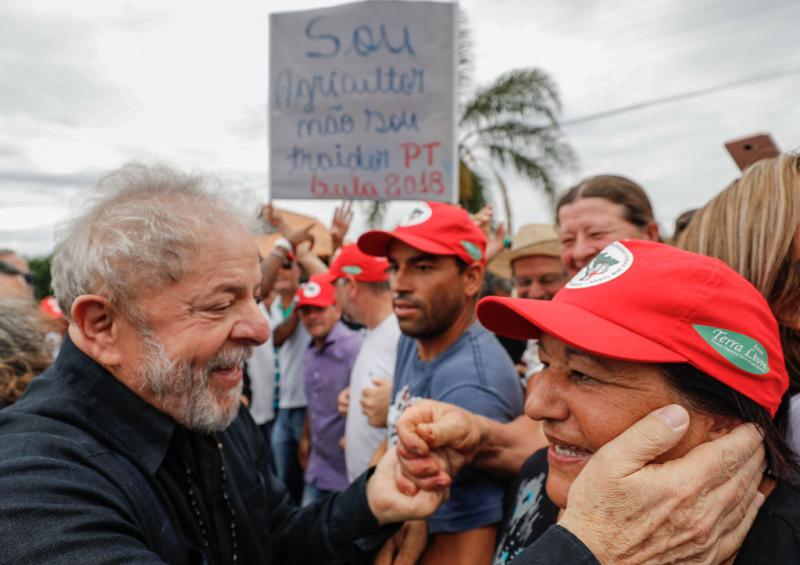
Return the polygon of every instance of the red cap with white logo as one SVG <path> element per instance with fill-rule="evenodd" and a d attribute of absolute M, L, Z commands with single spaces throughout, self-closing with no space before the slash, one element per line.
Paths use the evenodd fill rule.
<path fill-rule="evenodd" d="M 335 302 L 334 288 L 327 272 L 311 276 L 309 281 L 301 286 L 297 293 L 297 308 L 301 308 L 305 306 L 310 306 L 325 307 L 332 306 Z"/>
<path fill-rule="evenodd" d="M 351 277 L 360 282 L 383 282 L 389 279 L 388 269 L 389 265 L 386 258 L 366 254 L 359 249 L 357 244 L 351 244 L 339 248 L 334 255 L 329 272 L 329 276 L 331 280 Z"/>
<path fill-rule="evenodd" d="M 455 255 L 468 264 L 477 262 L 485 263 L 485 254 L 487 242 L 485 235 L 464 209 L 448 204 L 433 202 L 424 202 L 417 205 L 405 221 L 392 231 L 372 231 L 364 233 L 358 240 L 358 247 L 367 254 L 377 256 L 387 256 L 391 242 L 397 240 L 421 251 L 436 255 Z"/>
<path fill-rule="evenodd" d="M 722 261 L 655 242 L 627 240 L 610 244 L 568 282 L 552 301 L 488 297 L 479 302 L 476 312 L 482 324 L 495 333 L 519 339 L 536 338 L 546 333 L 574 347 L 602 357 L 646 363 L 688 363 L 756 402 L 774 416 L 788 385 L 777 323 L 766 300 L 749 282 Z"/>

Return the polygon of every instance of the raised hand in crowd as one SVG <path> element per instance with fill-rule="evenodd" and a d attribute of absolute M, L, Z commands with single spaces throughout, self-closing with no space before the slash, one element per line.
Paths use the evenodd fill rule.
<path fill-rule="evenodd" d="M 376 427 L 385 427 L 390 401 L 392 388 L 392 384 L 391 380 L 382 378 L 373 378 L 372 381 L 373 386 L 364 388 L 360 402 L 363 412 L 366 416 L 370 425 Z"/>
<path fill-rule="evenodd" d="M 262 206 L 260 214 L 262 219 L 264 220 L 273 232 L 285 233 L 287 229 L 282 216 L 278 210 L 273 206 L 272 201 Z"/>
<path fill-rule="evenodd" d="M 671 405 L 651 413 L 597 451 L 572 485 L 567 507 L 558 523 L 579 538 L 601 563 L 637 564 L 642 563 L 723 563 L 739 548 L 765 498 L 757 489 L 764 471 L 764 450 L 760 434 L 752 424 L 741 425 L 728 434 L 698 446 L 683 457 L 660 464 L 649 464 L 678 443 L 688 428 L 688 413 L 681 406 Z M 410 494 L 418 490 L 446 488 L 462 466 L 492 451 L 496 423 L 457 407 L 422 399 L 407 409 L 398 421 L 398 453 L 403 475 L 397 478 L 398 490 Z M 523 553 L 517 558 L 526 563 Z"/>
<path fill-rule="evenodd" d="M 503 222 L 498 223 L 493 229 L 492 225 L 492 221 L 494 214 L 493 206 L 488 204 L 471 216 L 473 220 L 485 234 L 487 239 L 486 256 L 486 261 L 489 262 L 503 250 L 506 236 L 506 230 Z"/>
<path fill-rule="evenodd" d="M 332 254 L 343 245 L 346 236 L 351 224 L 353 218 L 352 201 L 347 201 L 336 207 L 331 223 L 330 232 L 332 243 Z"/>

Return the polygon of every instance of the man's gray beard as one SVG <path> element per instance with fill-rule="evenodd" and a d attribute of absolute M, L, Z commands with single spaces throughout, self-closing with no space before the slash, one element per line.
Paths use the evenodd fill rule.
<path fill-rule="evenodd" d="M 237 415 L 243 383 L 240 381 L 237 386 L 224 393 L 221 403 L 208 384 L 211 371 L 218 367 L 241 366 L 252 354 L 252 346 L 238 346 L 222 350 L 203 367 L 198 367 L 171 359 L 163 345 L 152 332 L 146 330 L 141 333 L 145 349 L 145 357 L 138 370 L 141 391 L 151 394 L 157 407 L 171 416 L 178 422 L 187 428 L 204 433 L 222 431 L 230 425 Z"/>

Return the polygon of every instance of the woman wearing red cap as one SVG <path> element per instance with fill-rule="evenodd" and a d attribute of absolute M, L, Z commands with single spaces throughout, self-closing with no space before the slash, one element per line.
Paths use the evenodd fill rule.
<path fill-rule="evenodd" d="M 524 550 L 557 521 L 560 511 L 566 507 L 571 484 L 596 451 L 645 415 L 671 402 L 685 406 L 691 417 L 684 438 L 658 460 L 662 462 L 682 456 L 694 447 L 725 434 L 744 422 L 755 422 L 763 431 L 768 470 L 759 488 L 766 499 L 747 537 L 729 563 L 800 563 L 800 492 L 785 480 L 798 466 L 782 432 L 786 424 L 788 379 L 781 349 L 778 326 L 766 301 L 752 285 L 721 261 L 652 242 L 631 240 L 612 244 L 593 258 L 551 302 L 488 297 L 478 305 L 478 317 L 490 331 L 516 338 L 539 338 L 544 371 L 535 376 L 525 413 L 541 422 L 550 446 L 529 458 L 515 482 L 516 498 L 506 512 L 494 563 L 527 563 Z M 670 513 L 670 508 L 655 507 L 653 513 Z M 680 489 L 682 477 L 675 476 L 675 486 Z"/>

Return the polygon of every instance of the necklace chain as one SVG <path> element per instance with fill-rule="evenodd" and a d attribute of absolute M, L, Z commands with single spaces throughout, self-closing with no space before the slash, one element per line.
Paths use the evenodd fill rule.
<path fill-rule="evenodd" d="M 231 502 L 228 492 L 227 485 L 227 469 L 224 462 L 223 451 L 223 443 L 214 434 L 213 438 L 216 443 L 220 462 L 220 466 L 222 489 L 222 496 L 225 503 L 230 520 L 229 528 L 232 546 L 232 563 L 236 563 L 238 555 L 236 528 L 236 514 Z M 200 530 L 204 546 L 206 550 L 210 550 L 208 527 L 202 518 L 198 502 L 196 496 L 194 484 L 199 482 L 194 479 L 194 474 L 188 466 L 182 461 L 187 482 L 189 501 L 194 518 Z"/>

